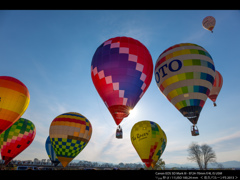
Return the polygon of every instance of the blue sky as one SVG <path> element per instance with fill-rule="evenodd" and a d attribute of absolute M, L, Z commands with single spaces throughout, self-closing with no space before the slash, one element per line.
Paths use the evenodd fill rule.
<path fill-rule="evenodd" d="M 167 135 L 167 146 L 162 156 L 163 160 L 167 163 L 187 163 L 187 148 L 193 142 L 206 143 L 212 146 L 216 153 L 218 162 L 236 160 L 240 161 L 240 129 L 239 113 L 240 88 L 238 75 L 240 64 L 239 57 L 240 43 L 240 11 L 234 10 L 186 10 L 64 10 L 0 10 L 0 75 L 12 76 L 20 80 L 28 87 L 30 94 L 30 103 L 23 117 L 29 119 L 35 124 L 37 133 L 34 141 L 27 149 L 15 158 L 23 160 L 44 159 L 48 158 L 45 149 L 45 142 L 49 132 L 49 126 L 55 117 L 66 112 L 79 112 L 89 119 L 93 127 L 92 138 L 86 147 L 74 160 L 80 160 L 99 161 L 117 163 L 123 162 L 133 163 L 141 161 L 130 140 L 130 131 L 135 123 L 142 120 L 150 120 L 158 123 Z M 91 77 L 91 63 L 93 55 L 98 46 L 108 39 L 117 36 L 127 36 L 137 39 L 147 47 L 152 57 L 154 65 L 158 57 L 164 50 L 173 45 L 186 42 L 198 44 L 206 49 L 212 57 L 216 68 L 223 76 L 223 87 L 217 100 L 217 107 L 213 107 L 213 103 L 208 99 L 203 108 L 198 123 L 200 136 L 192 137 L 190 131 L 191 123 L 164 97 L 157 87 L 154 76 L 148 89 L 131 114 L 122 122 L 123 134 L 123 140 L 115 139 L 116 125 L 111 115 L 93 85 Z M 216 17 L 216 25 L 212 33 L 202 28 L 202 19 L 208 15 Z"/>

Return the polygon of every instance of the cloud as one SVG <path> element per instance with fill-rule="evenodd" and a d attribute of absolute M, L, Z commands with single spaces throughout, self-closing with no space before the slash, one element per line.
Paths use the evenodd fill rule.
<path fill-rule="evenodd" d="M 201 29 L 197 30 L 199 31 L 194 31 L 194 33 L 190 34 L 188 37 L 183 40 L 182 41 L 182 42 L 186 42 L 193 43 L 201 41 L 202 39 L 206 34 L 207 33 L 209 32 L 207 30 L 205 31 Z"/>
<path fill-rule="evenodd" d="M 240 145 L 240 132 L 235 132 L 235 133 L 225 136 L 217 138 L 217 139 L 210 140 L 206 142 L 207 144 L 211 145 L 216 152 L 217 153 L 225 152 L 226 153 L 232 156 L 236 156 L 236 153 L 231 154 L 233 153 L 230 152 L 237 150 L 239 153 Z"/>
<path fill-rule="evenodd" d="M 218 161 L 222 161 L 233 160 L 239 158 L 240 138 L 240 132 L 238 131 L 236 132 L 232 132 L 232 134 L 231 134 L 217 138 L 208 138 L 208 140 L 202 140 L 197 142 L 199 145 L 206 144 L 210 145 L 216 153 Z M 184 142 L 174 141 L 168 141 L 167 144 L 165 151 L 162 156 L 163 160 L 167 163 L 180 163 L 187 162 L 187 158 L 188 154 L 187 150 L 189 145 Z M 225 131 L 228 132 L 228 130 Z"/>
<path fill-rule="evenodd" d="M 119 21 L 117 17 L 114 16 L 114 18 L 112 17 L 107 17 L 109 18 L 104 17 L 104 20 L 100 21 L 103 23 L 107 23 L 107 24 L 103 30 L 102 28 L 102 36 L 100 36 L 100 41 L 103 42 L 110 38 L 116 37 L 119 36 L 124 36 L 131 37 L 138 40 L 142 43 L 147 47 L 151 44 L 151 40 L 153 40 L 152 38 L 153 30 L 150 26 L 145 24 L 144 22 L 148 22 L 146 20 L 136 19 L 131 19 L 131 17 L 130 16 L 127 20 L 121 21 Z"/>
<path fill-rule="evenodd" d="M 236 132 L 230 135 L 226 136 L 211 140 L 208 141 L 207 144 L 211 144 L 212 145 L 220 143 L 223 143 L 224 141 L 233 140 L 237 138 L 240 138 L 240 131 L 238 132 Z"/>
<path fill-rule="evenodd" d="M 97 151 L 96 157 L 105 156 L 107 155 L 105 154 L 109 154 L 109 150 L 113 148 L 114 146 L 113 142 L 112 141 L 113 137 L 114 139 L 114 133 L 111 132 L 111 135 L 102 143 L 101 144 L 101 148 L 99 148 L 98 153 Z"/>
<path fill-rule="evenodd" d="M 59 114 L 59 115 L 63 113 L 68 112 L 67 109 L 71 109 L 67 107 L 69 106 L 68 105 L 64 103 L 55 102 L 51 102 L 49 101 L 47 102 L 46 102 L 49 109 L 50 110 L 53 112 L 55 113 L 53 114 Z"/>
<path fill-rule="evenodd" d="M 87 145 L 86 149 L 84 149 L 76 159 L 81 159 L 93 161 L 98 161 L 112 163 L 116 163 L 116 164 L 121 162 L 126 163 L 135 162 L 139 162 L 140 160 L 137 153 L 131 143 L 130 138 L 127 134 L 123 134 L 123 139 L 116 139 L 115 135 L 116 131 L 116 129 L 108 126 L 106 123 L 101 123 L 95 119 L 92 124 L 93 124 L 93 127 L 98 127 L 93 129 L 93 133 L 88 145 Z"/>
<path fill-rule="evenodd" d="M 48 75 L 47 74 L 46 68 L 38 61 L 34 59 L 32 59 L 32 62 L 35 67 L 36 68 L 32 68 L 35 69 L 35 73 L 38 72 L 38 73 L 41 78 L 42 79 L 49 85 L 53 84 L 52 83 Z"/>
<path fill-rule="evenodd" d="M 211 146 L 217 146 L 226 144 L 226 141 L 229 141 L 231 143 L 232 147 L 239 146 L 240 146 L 240 144 L 235 141 L 238 138 L 240 138 L 240 132 L 236 132 L 232 134 L 231 135 L 225 136 L 215 139 L 211 139 L 205 142 L 198 142 L 198 144 L 207 144 Z M 169 141 L 166 148 L 167 152 L 176 152 L 187 151 L 188 147 L 189 146 L 185 146 L 187 145 L 176 141 Z M 240 139 L 239 140 L 240 142 Z"/>

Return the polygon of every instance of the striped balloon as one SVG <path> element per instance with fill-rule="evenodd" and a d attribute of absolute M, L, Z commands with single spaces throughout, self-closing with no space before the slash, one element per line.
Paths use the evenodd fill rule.
<path fill-rule="evenodd" d="M 208 96 L 210 100 L 211 99 L 214 103 L 214 106 L 216 106 L 216 103 L 215 102 L 219 94 L 223 84 L 223 78 L 221 74 L 216 70 L 216 73 L 214 83 L 212 88 Z"/>
<path fill-rule="evenodd" d="M 30 97 L 29 92 L 27 88 L 22 82 L 15 78 L 7 76 L 0 76 L 0 134 L 7 129 L 21 117 L 27 108 L 29 104 L 30 100 Z"/>
<path fill-rule="evenodd" d="M 160 90 L 173 105 L 186 117 L 194 124 L 196 124 L 201 111 L 204 105 L 210 91 L 213 85 L 215 74 L 215 69 L 213 61 L 209 53 L 202 47 L 198 45 L 190 43 L 183 43 L 172 46 L 163 52 L 159 57 L 155 65 L 155 78 L 157 85 Z"/>
<path fill-rule="evenodd" d="M 0 148 L 2 159 L 5 160 L 4 164 L 7 165 L 10 161 L 24 150 L 31 144 L 35 137 L 36 133 L 36 129 L 33 123 L 27 119 L 21 118 L 18 120 L 9 128 L 0 135 Z"/>
<path fill-rule="evenodd" d="M 212 16 L 208 16 L 204 18 L 202 22 L 202 24 L 203 28 L 208 30 L 212 32 L 213 32 L 213 29 L 216 23 L 216 21 L 214 17 Z"/>
<path fill-rule="evenodd" d="M 91 137 L 92 131 L 92 127 L 90 121 L 85 117 L 79 113 L 73 112 L 69 112 L 60 115 L 55 118 L 52 122 L 50 126 L 49 134 L 52 146 L 59 160 L 63 166 L 64 167 L 65 167 L 82 151 L 89 141 Z"/>
<path fill-rule="evenodd" d="M 51 143 L 50 137 L 48 135 L 48 139 L 47 137 L 45 144 L 45 148 L 49 158 L 54 165 L 57 166 L 60 162 L 58 159 L 54 150 Z"/>

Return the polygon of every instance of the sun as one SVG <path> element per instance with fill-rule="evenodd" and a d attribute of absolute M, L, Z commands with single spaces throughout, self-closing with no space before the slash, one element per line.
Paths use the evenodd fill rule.
<path fill-rule="evenodd" d="M 137 109 L 135 108 L 130 110 L 129 111 L 129 115 L 132 117 L 136 117 L 137 113 Z"/>

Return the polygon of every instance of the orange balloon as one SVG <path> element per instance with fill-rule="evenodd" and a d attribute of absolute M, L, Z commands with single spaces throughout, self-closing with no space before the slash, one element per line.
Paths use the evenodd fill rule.
<path fill-rule="evenodd" d="M 0 134 L 4 131 L 6 130 L 12 125 L 23 115 L 27 108 L 29 104 L 30 100 L 30 96 L 29 92 L 27 88 L 22 82 L 15 78 L 7 76 L 0 76 Z"/>

